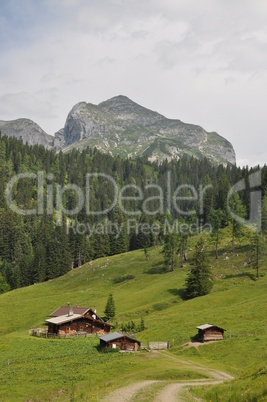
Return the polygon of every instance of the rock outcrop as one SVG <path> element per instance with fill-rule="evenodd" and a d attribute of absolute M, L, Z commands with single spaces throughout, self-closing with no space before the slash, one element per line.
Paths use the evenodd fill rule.
<path fill-rule="evenodd" d="M 97 105 L 81 102 L 75 105 L 68 115 L 64 129 L 64 151 L 68 151 L 74 147 L 80 150 L 88 146 L 97 148 L 114 156 L 118 154 L 123 157 L 135 157 L 147 155 L 150 161 L 178 158 L 185 153 L 200 158 L 204 156 L 217 163 L 235 163 L 235 152 L 230 142 L 214 132 L 208 133 L 200 126 L 184 123 L 179 120 L 169 119 L 158 113 L 142 107 L 124 96 L 118 96 Z"/>

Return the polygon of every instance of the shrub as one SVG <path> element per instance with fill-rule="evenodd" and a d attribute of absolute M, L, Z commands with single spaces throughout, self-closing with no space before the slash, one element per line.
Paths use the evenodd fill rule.
<path fill-rule="evenodd" d="M 136 277 L 133 275 L 123 275 L 121 276 L 116 277 L 113 279 L 113 283 L 122 283 L 122 282 L 134 279 Z"/>

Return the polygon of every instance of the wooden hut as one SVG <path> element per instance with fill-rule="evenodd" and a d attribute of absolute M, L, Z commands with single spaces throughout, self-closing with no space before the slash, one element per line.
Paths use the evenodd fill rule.
<path fill-rule="evenodd" d="M 114 348 L 118 348 L 122 350 L 129 351 L 138 351 L 141 345 L 141 342 L 133 338 L 123 334 L 121 333 L 115 332 L 100 337 L 100 345 L 101 347 Z"/>
<path fill-rule="evenodd" d="M 222 328 L 211 324 L 205 324 L 197 327 L 198 331 L 199 340 L 202 342 L 214 340 L 223 340 L 224 338 L 224 333 L 225 329 Z"/>
<path fill-rule="evenodd" d="M 60 336 L 64 335 L 83 334 L 104 334 L 109 333 L 112 326 L 104 321 L 97 315 L 95 311 L 90 308 L 75 307 L 63 306 L 54 311 L 50 316 L 52 317 L 46 320 L 46 322 L 48 325 L 48 334 L 54 334 Z"/>

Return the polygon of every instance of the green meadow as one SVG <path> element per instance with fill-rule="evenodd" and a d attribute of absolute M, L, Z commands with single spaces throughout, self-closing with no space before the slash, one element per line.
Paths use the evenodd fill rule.
<path fill-rule="evenodd" d="M 125 385 L 144 380 L 158 380 L 162 383 L 156 383 L 138 394 L 135 400 L 152 401 L 157 391 L 165 384 L 186 380 L 208 378 L 209 374 L 203 368 L 220 370 L 232 375 L 236 379 L 216 386 L 200 386 L 184 391 L 184 401 L 190 401 L 198 398 L 209 401 L 267 401 L 266 372 L 267 318 L 266 297 L 267 281 L 266 256 L 260 266 L 260 277 L 256 281 L 255 272 L 248 263 L 248 237 L 244 236 L 236 245 L 235 254 L 231 253 L 230 233 L 225 229 L 220 246 L 219 259 L 215 260 L 213 239 L 204 234 L 215 284 L 209 295 L 190 300 L 184 300 L 185 280 L 190 268 L 190 261 L 197 238 L 190 238 L 188 244 L 188 259 L 182 269 L 178 267 L 172 272 L 164 272 L 161 246 L 149 249 L 149 261 L 145 257 L 144 251 L 140 250 L 93 261 L 82 266 L 57 279 L 8 292 L 0 296 L 0 401 L 101 401 L 112 391 Z M 116 307 L 116 316 L 113 323 L 115 329 L 119 331 L 122 324 L 133 320 L 138 325 L 143 317 L 146 330 L 133 335 L 145 345 L 149 341 L 171 341 L 171 351 L 155 354 L 143 351 L 134 354 L 122 353 L 103 353 L 98 350 L 99 339 L 95 336 L 66 339 L 39 338 L 28 335 L 31 327 L 44 327 L 44 321 L 56 308 L 69 302 L 73 305 L 96 307 L 98 315 L 103 316 L 107 297 L 112 292 Z M 227 329 L 224 341 L 189 348 L 185 347 L 197 334 L 196 326 L 209 322 Z M 115 280 L 128 275 L 130 279 L 122 281 Z"/>

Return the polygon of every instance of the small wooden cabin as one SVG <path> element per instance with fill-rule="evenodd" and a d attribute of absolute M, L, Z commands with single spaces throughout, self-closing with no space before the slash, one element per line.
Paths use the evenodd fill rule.
<path fill-rule="evenodd" d="M 138 351 L 141 345 L 141 342 L 135 339 L 121 333 L 115 332 L 100 337 L 100 345 L 101 347 L 114 348 L 118 348 L 122 350 L 129 351 Z"/>
<path fill-rule="evenodd" d="M 198 331 L 199 340 L 202 342 L 214 340 L 223 340 L 224 338 L 224 333 L 225 329 L 222 328 L 211 324 L 205 324 L 197 327 Z"/>
<path fill-rule="evenodd" d="M 90 308 L 74 307 L 64 306 L 59 308 L 51 314 L 51 318 L 47 319 L 46 322 L 48 325 L 48 334 L 54 334 L 59 336 L 66 335 L 71 335 L 80 333 L 95 334 L 105 334 L 110 332 L 111 325 L 105 322 L 97 315 L 95 311 Z"/>

